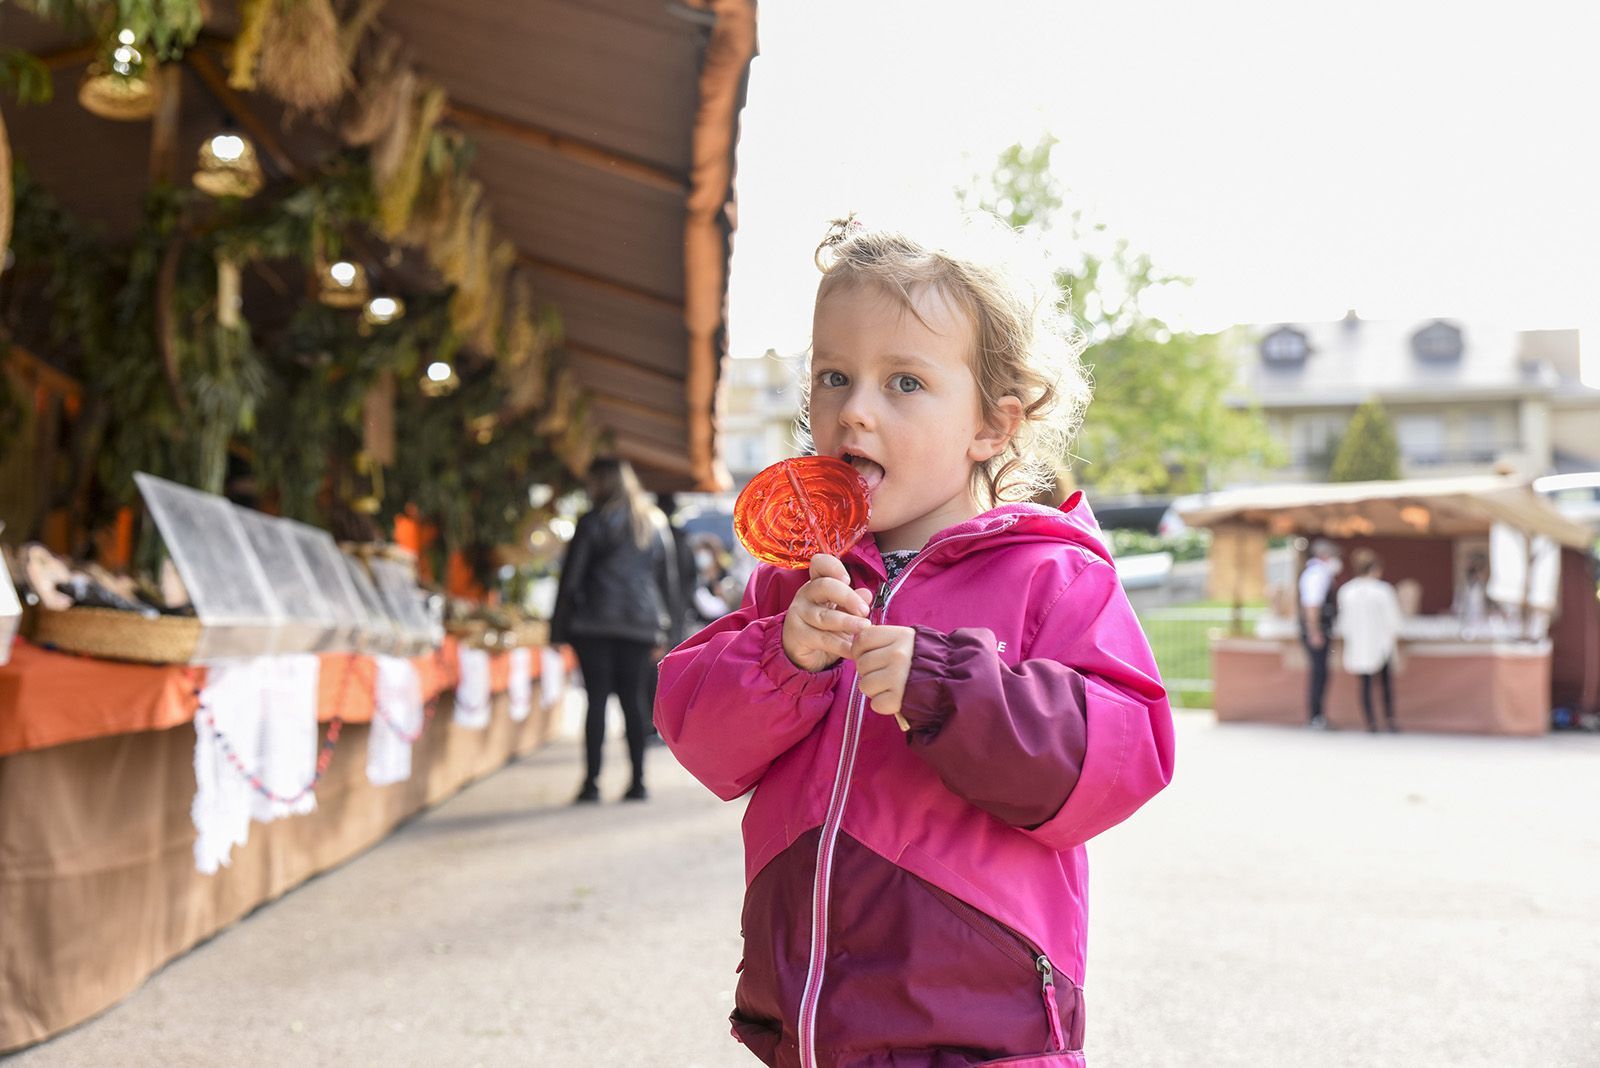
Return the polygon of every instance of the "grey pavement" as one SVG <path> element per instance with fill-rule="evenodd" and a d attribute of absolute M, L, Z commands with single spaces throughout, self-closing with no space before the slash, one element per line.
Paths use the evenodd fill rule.
<path fill-rule="evenodd" d="M 1180 715 L 1178 780 L 1164 795 L 1092 845 L 1088 1050 L 1097 1066 L 1214 1065 L 1598 1065 L 1600 1054 L 1600 738 L 1563 736 L 1531 740 L 1303 732 L 1281 728 L 1215 725 L 1207 714 Z M 625 757 L 610 751 L 602 806 L 571 809 L 580 755 L 564 741 L 510 766 L 407 825 L 380 846 L 264 908 L 163 970 L 102 1017 L 13 1059 L 18 1068 L 70 1065 L 348 1065 L 739 1066 L 757 1064 L 728 1038 L 726 1022 L 738 953 L 741 805 L 716 802 L 659 750 L 652 751 L 652 800 L 639 806 L 614 802 L 626 785 Z"/>

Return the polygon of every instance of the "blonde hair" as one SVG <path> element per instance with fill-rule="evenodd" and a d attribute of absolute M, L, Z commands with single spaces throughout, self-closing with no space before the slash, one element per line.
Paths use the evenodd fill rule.
<path fill-rule="evenodd" d="M 988 506 L 1031 498 L 1054 487 L 1058 467 L 1081 423 L 1091 395 L 1090 380 L 1080 361 L 1085 340 L 1065 309 L 1063 296 L 1042 256 L 1028 269 L 1028 249 L 1019 235 L 987 212 L 965 216 L 959 233 L 940 243 L 922 243 L 898 231 L 866 228 L 854 215 L 832 223 L 814 256 L 822 276 L 815 299 L 819 305 L 829 294 L 851 286 L 874 285 L 887 292 L 921 320 L 913 298 L 930 288 L 962 310 L 974 328 L 975 347 L 970 362 L 986 424 L 1000 425 L 999 400 L 1010 395 L 1021 400 L 1023 411 L 1018 427 L 1001 453 L 973 467 L 973 495 Z M 800 432 L 804 446 L 811 449 L 809 374 L 802 374 Z"/>
<path fill-rule="evenodd" d="M 647 547 L 656 530 L 663 522 L 657 519 L 659 512 L 647 495 L 628 461 L 612 457 L 600 457 L 592 463 L 587 474 L 592 507 L 606 513 L 619 509 L 627 513 L 629 528 L 635 544 L 642 549 Z"/>

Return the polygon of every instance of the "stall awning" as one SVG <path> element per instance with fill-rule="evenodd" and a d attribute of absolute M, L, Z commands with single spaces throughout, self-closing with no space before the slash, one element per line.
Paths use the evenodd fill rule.
<path fill-rule="evenodd" d="M 749 67 L 756 50 L 755 0 L 679 0 L 640 5 L 609 0 L 580 5 L 547 0 L 508 4 L 480 0 L 389 0 L 377 18 L 404 40 L 420 72 L 442 84 L 450 100 L 443 121 L 466 130 L 479 146 L 473 172 L 482 181 L 499 230 L 513 242 L 539 296 L 558 308 L 564 325 L 566 362 L 590 395 L 595 414 L 652 489 L 717 488 L 728 482 L 716 453 L 713 403 L 725 348 L 725 304 L 731 235 L 735 225 L 734 154 Z M 136 221 L 142 182 L 107 181 L 107 169 L 141 176 L 149 152 L 147 123 L 107 123 L 76 106 L 74 86 L 95 50 L 77 35 L 6 5 L 0 12 L 5 42 L 45 58 L 56 74 L 56 98 L 50 105 L 6 109 L 13 148 L 43 186 L 68 207 L 125 234 Z M 185 67 L 181 143 L 189 147 L 211 133 L 231 103 L 217 94 L 228 40 L 237 28 L 233 5 L 219 5 Z M 335 145 L 331 132 L 314 117 L 283 122 L 276 169 L 309 165 Z M 272 102 L 252 93 L 246 102 L 276 128 L 282 115 Z"/>
<path fill-rule="evenodd" d="M 1319 484 L 1294 484 L 1243 488 L 1197 496 L 1179 504 L 1178 512 L 1189 525 L 1211 527 L 1232 523 L 1262 526 L 1277 534 L 1340 537 L 1360 535 L 1466 535 L 1484 533 L 1496 521 L 1533 533 L 1544 535 L 1563 545 L 1586 551 L 1593 547 L 1593 533 L 1565 517 L 1521 479 L 1495 476 L 1478 476 L 1466 478 Z"/>

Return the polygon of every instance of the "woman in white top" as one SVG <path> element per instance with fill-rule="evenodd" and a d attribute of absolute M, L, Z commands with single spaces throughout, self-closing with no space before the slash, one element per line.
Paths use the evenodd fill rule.
<path fill-rule="evenodd" d="M 1355 576 L 1337 591 L 1338 613 L 1344 644 L 1344 669 L 1360 678 L 1363 709 L 1369 731 L 1378 731 L 1372 700 L 1372 682 L 1375 675 L 1380 679 L 1388 729 L 1396 732 L 1391 675 L 1391 666 L 1399 636 L 1402 614 L 1395 588 L 1381 578 L 1382 562 L 1370 549 L 1360 549 L 1353 556 Z"/>

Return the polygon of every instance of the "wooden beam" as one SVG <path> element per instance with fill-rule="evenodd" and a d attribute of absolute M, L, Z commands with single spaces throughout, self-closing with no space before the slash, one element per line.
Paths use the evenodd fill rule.
<path fill-rule="evenodd" d="M 179 172 L 178 140 L 181 117 L 181 68 L 170 64 L 156 68 L 153 77 L 156 88 L 156 102 L 151 127 L 151 143 L 149 159 L 149 176 L 152 184 L 175 184 Z"/>
<path fill-rule="evenodd" d="M 527 267 L 573 281 L 594 289 L 642 302 L 669 312 L 676 316 L 682 314 L 684 306 L 682 300 L 637 287 L 523 252 L 518 255 L 519 262 Z"/>
<path fill-rule="evenodd" d="M 254 142 L 258 150 L 270 158 L 279 173 L 286 177 L 301 178 L 301 170 L 278 140 L 276 129 L 258 117 L 241 93 L 229 86 L 226 77 L 214 59 L 200 48 L 194 48 L 185 54 L 184 61 L 197 75 L 207 90 L 229 113 Z"/>
<path fill-rule="evenodd" d="M 595 385 L 585 385 L 594 405 L 681 429 L 687 427 L 687 416 L 681 412 L 671 412 L 628 398 L 607 392 Z"/>
<path fill-rule="evenodd" d="M 102 46 L 94 42 L 71 46 L 38 56 L 38 61 L 52 71 L 84 65 L 94 59 L 100 51 Z"/>
<path fill-rule="evenodd" d="M 684 380 L 678 376 L 581 343 L 563 342 L 560 347 L 570 354 L 580 358 L 576 363 L 638 374 L 655 382 L 664 389 L 670 389 L 681 395 L 684 387 Z"/>
<path fill-rule="evenodd" d="M 635 464 L 673 473 L 693 479 L 694 470 L 686 454 L 665 452 L 656 446 L 628 439 L 620 434 L 615 434 L 615 453 Z"/>
<path fill-rule="evenodd" d="M 596 170 L 681 196 L 690 190 L 687 178 L 668 169 L 594 145 L 521 120 L 516 120 L 460 102 L 450 102 L 445 109 L 445 117 L 462 126 L 499 135 L 528 146 L 547 151 Z"/>
<path fill-rule="evenodd" d="M 51 392 L 68 396 L 76 400 L 81 399 L 84 387 L 78 380 L 57 369 L 20 345 L 0 340 L 0 347 L 4 347 L 6 354 L 6 362 L 20 375 L 29 381 L 45 387 Z"/>
<path fill-rule="evenodd" d="M 654 447 L 676 452 L 685 452 L 687 445 L 685 427 L 664 425 L 658 421 L 642 419 L 610 411 L 602 407 L 597 399 L 592 399 L 593 413 L 605 427 L 615 432 L 628 434 L 641 442 L 648 442 Z"/>

